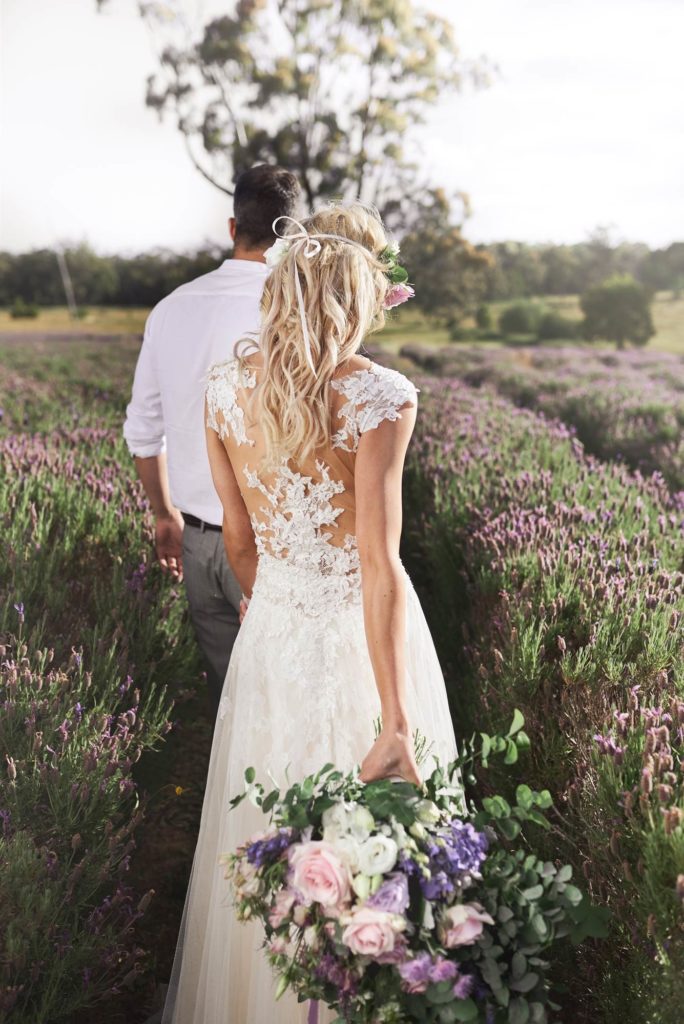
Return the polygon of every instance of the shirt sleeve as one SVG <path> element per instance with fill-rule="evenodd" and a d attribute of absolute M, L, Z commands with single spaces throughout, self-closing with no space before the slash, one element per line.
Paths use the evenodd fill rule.
<path fill-rule="evenodd" d="M 154 342 L 153 337 L 154 309 L 147 321 L 142 345 L 135 372 L 131 401 L 128 405 L 123 430 L 125 440 L 132 456 L 151 457 L 164 453 L 166 446 L 162 403 L 154 356 Z"/>

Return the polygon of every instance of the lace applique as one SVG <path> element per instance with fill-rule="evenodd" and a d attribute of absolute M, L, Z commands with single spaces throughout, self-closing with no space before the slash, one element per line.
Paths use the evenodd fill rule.
<path fill-rule="evenodd" d="M 331 534 L 325 530 L 325 526 L 333 526 L 343 510 L 333 506 L 332 499 L 345 491 L 344 484 L 331 478 L 329 467 L 319 459 L 315 465 L 321 479 L 316 480 L 295 471 L 286 463 L 281 466 L 271 487 L 267 487 L 256 472 L 245 466 L 244 471 L 248 486 L 261 492 L 269 504 L 260 508 L 261 517 L 252 513 L 251 520 L 259 556 L 269 555 L 294 567 L 311 573 L 312 580 L 309 586 L 301 588 L 300 597 L 306 598 L 306 604 L 330 605 L 328 600 L 320 600 L 323 594 L 316 597 L 311 588 L 320 578 L 329 597 L 331 577 L 348 577 L 359 573 L 359 560 L 355 539 L 348 535 L 342 547 L 330 543 Z M 342 588 L 348 592 L 350 580 L 346 580 Z M 339 601 L 340 593 L 334 599 Z"/>
<path fill-rule="evenodd" d="M 208 373 L 205 393 L 207 402 L 207 426 L 212 429 L 223 439 L 230 429 L 236 444 L 254 445 L 254 441 L 247 437 L 244 422 L 244 413 L 237 401 L 237 389 L 242 388 L 254 388 L 256 384 L 256 374 L 241 368 L 236 358 L 213 365 Z"/>
<path fill-rule="evenodd" d="M 416 404 L 417 389 L 406 377 L 392 369 L 373 364 L 369 369 L 357 371 L 331 382 L 333 387 L 347 399 L 337 415 L 346 422 L 333 438 L 333 446 L 351 452 L 357 451 L 361 434 L 375 428 L 386 419 L 393 421 L 401 418 L 400 409 L 408 404 Z"/>

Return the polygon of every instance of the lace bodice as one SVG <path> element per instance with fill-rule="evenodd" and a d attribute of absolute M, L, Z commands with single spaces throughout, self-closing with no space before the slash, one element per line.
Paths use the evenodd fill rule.
<path fill-rule="evenodd" d="M 355 533 L 354 465 L 362 434 L 378 427 L 385 420 L 395 421 L 401 417 L 401 410 L 416 404 L 416 387 L 399 372 L 374 364 L 331 381 L 331 442 L 300 466 L 286 461 L 275 471 L 263 471 L 264 440 L 259 427 L 251 415 L 249 405 L 258 381 L 258 371 L 231 360 L 212 367 L 207 378 L 207 425 L 217 433 L 225 445 L 254 529 L 262 578 L 273 559 L 297 571 L 286 573 L 272 566 L 273 586 L 278 586 L 282 598 L 317 616 L 332 611 L 341 602 L 360 601 L 359 564 Z"/>

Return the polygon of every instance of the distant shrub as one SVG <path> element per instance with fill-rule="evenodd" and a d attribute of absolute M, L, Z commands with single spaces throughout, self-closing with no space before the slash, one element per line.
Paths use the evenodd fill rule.
<path fill-rule="evenodd" d="M 27 302 L 21 298 L 17 298 L 12 304 L 9 311 L 11 319 L 30 318 L 36 318 L 39 313 L 39 308 L 36 304 Z"/>
<path fill-rule="evenodd" d="M 535 335 L 537 331 L 543 312 L 539 305 L 533 302 L 525 301 L 519 301 L 505 308 L 499 319 L 499 326 L 501 333 L 508 336 L 513 335 Z"/>
<path fill-rule="evenodd" d="M 450 341 L 461 341 L 472 340 L 474 336 L 474 329 L 466 327 L 459 323 L 453 323 L 448 327 Z"/>
<path fill-rule="evenodd" d="M 617 275 L 590 289 L 581 298 L 581 305 L 585 318 L 583 328 L 585 337 L 589 340 L 605 340 L 614 341 L 618 349 L 623 349 L 627 342 L 640 346 L 645 345 L 655 332 L 651 312 L 652 297 L 650 291 L 628 275 Z"/>
<path fill-rule="evenodd" d="M 493 324 L 493 319 L 490 307 L 486 304 L 482 304 L 476 309 L 475 319 L 477 327 L 482 331 L 491 331 Z"/>
<path fill-rule="evenodd" d="M 578 321 L 571 319 L 553 311 L 548 311 L 542 315 L 537 328 L 537 336 L 539 341 L 545 341 L 569 339 L 577 338 L 580 325 Z"/>

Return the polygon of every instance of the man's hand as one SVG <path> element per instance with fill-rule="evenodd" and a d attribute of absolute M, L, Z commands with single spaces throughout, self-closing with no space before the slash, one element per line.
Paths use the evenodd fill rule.
<path fill-rule="evenodd" d="M 175 510 L 167 515 L 157 516 L 155 522 L 155 548 L 160 567 L 164 573 L 169 573 L 174 581 L 181 582 L 183 577 L 182 556 L 182 549 L 183 521 L 179 511 Z"/>

